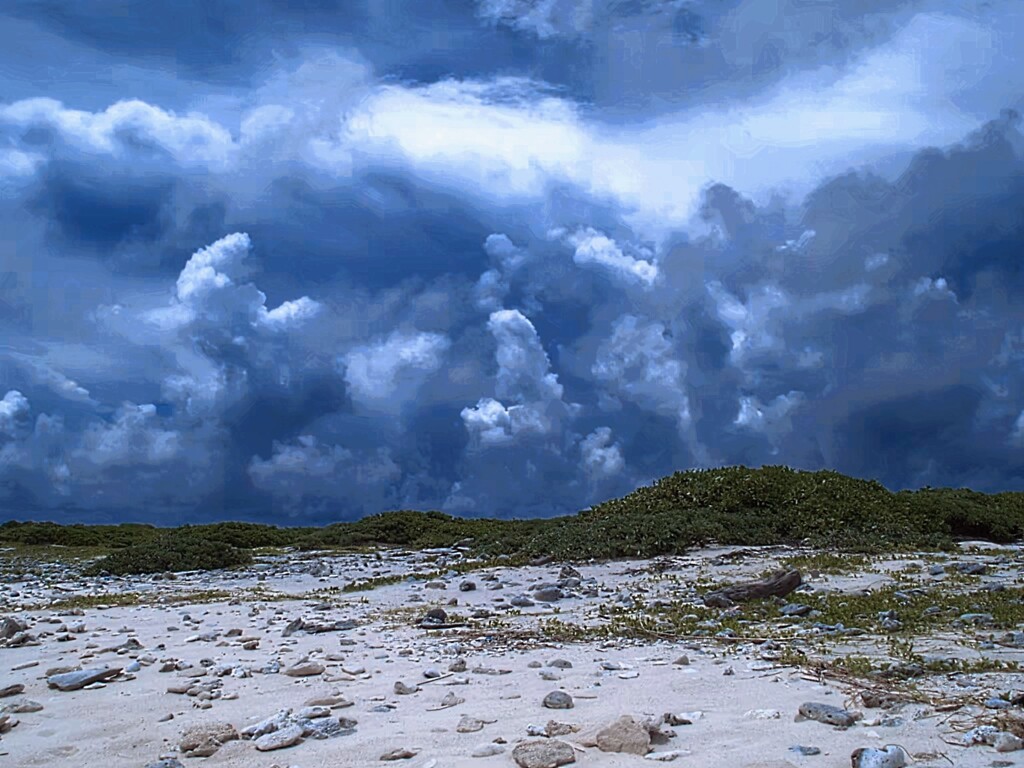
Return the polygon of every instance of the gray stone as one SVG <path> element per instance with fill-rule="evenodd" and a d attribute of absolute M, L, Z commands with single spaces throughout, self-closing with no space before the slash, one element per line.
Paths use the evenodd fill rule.
<path fill-rule="evenodd" d="M 1007 732 L 1002 732 L 996 737 L 993 745 L 996 751 L 1002 753 L 1017 751 L 1024 749 L 1024 740 L 1014 734 Z"/>
<path fill-rule="evenodd" d="M 555 586 L 541 587 L 533 593 L 535 599 L 544 602 L 554 602 L 562 599 L 564 595 L 561 589 Z"/>
<path fill-rule="evenodd" d="M 284 671 L 285 675 L 293 677 L 306 677 L 320 675 L 325 671 L 325 666 L 319 662 L 311 661 L 306 661 L 295 664 Z"/>
<path fill-rule="evenodd" d="M 575 762 L 575 753 L 571 745 L 565 742 L 555 739 L 540 740 L 523 742 L 513 749 L 512 758 L 520 768 L 555 768 Z"/>
<path fill-rule="evenodd" d="M 95 668 L 91 669 L 68 672 L 51 676 L 47 679 L 48 687 L 62 691 L 74 691 L 95 683 L 109 680 L 121 673 L 121 668 Z"/>
<path fill-rule="evenodd" d="M 547 694 L 543 700 L 543 707 L 550 709 L 569 709 L 574 707 L 574 703 L 572 697 L 566 692 L 558 690 Z"/>
<path fill-rule="evenodd" d="M 184 768 L 184 765 L 180 761 L 175 758 L 164 758 L 146 765 L 145 768 Z"/>
<path fill-rule="evenodd" d="M 799 716 L 811 720 L 839 727 L 850 727 L 857 721 L 857 717 L 852 713 L 846 710 L 827 704 L 809 702 L 799 705 Z"/>
<path fill-rule="evenodd" d="M 254 742 L 255 748 L 259 751 L 271 751 L 292 746 L 300 742 L 303 736 L 303 728 L 298 725 L 290 725 L 278 730 L 264 735 L 258 738 Z"/>

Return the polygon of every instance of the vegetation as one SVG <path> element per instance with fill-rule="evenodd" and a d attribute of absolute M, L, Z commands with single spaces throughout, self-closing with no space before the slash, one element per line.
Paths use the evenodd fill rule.
<path fill-rule="evenodd" d="M 395 511 L 319 528 L 290 528 L 233 522 L 165 529 L 136 524 L 94 526 L 15 522 L 0 524 L 0 546 L 99 547 L 110 554 L 92 568 L 94 572 L 135 573 L 231 567 L 248 563 L 253 548 L 294 547 L 304 550 L 397 546 L 419 549 L 466 544 L 473 554 L 484 557 L 511 556 L 518 560 L 540 556 L 574 560 L 669 555 L 712 542 L 740 545 L 801 544 L 856 553 L 950 548 L 957 538 L 977 538 L 1007 543 L 1024 537 L 1024 493 L 983 494 L 966 489 L 925 489 L 892 493 L 877 482 L 856 479 L 831 471 L 805 472 L 782 466 L 756 468 L 732 467 L 676 473 L 619 499 L 611 500 L 575 515 L 551 519 L 509 520 L 455 517 L 437 512 Z M 835 562 L 830 567 L 841 568 L 851 564 Z"/>

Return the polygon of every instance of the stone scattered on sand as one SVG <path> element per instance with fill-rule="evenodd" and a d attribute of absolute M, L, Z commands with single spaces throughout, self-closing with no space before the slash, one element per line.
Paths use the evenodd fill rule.
<path fill-rule="evenodd" d="M 271 751 L 289 747 L 299 743 L 302 739 L 304 732 L 303 728 L 298 725 L 290 725 L 283 728 L 259 737 L 253 742 L 255 747 L 259 751 Z"/>
<path fill-rule="evenodd" d="M 313 661 L 304 661 L 296 664 L 286 669 L 283 674 L 292 677 L 308 677 L 322 674 L 325 670 L 325 666 L 319 662 Z"/>
<path fill-rule="evenodd" d="M 852 712 L 827 704 L 812 702 L 807 702 L 800 705 L 798 712 L 798 717 L 842 728 L 851 727 L 859 718 Z"/>
<path fill-rule="evenodd" d="M 651 739 L 648 728 L 628 715 L 624 715 L 598 732 L 595 739 L 596 745 L 602 752 L 626 753 L 640 755 L 646 755 L 650 750 Z"/>
<path fill-rule="evenodd" d="M 851 756 L 851 768 L 903 768 L 907 765 L 906 754 L 902 748 L 896 745 L 889 745 L 882 748 L 875 748 L 869 747 L 855 749 Z"/>
<path fill-rule="evenodd" d="M 210 723 L 191 727 L 184 732 L 179 741 L 179 748 L 184 757 L 208 757 L 216 753 L 223 744 L 239 739 L 239 734 L 231 724 L 225 723 Z"/>
<path fill-rule="evenodd" d="M 996 751 L 1002 753 L 1018 751 L 1024 749 L 1024 740 L 1012 733 L 1006 732 L 1002 732 L 994 740 L 993 745 Z"/>
<path fill-rule="evenodd" d="M 394 693 L 398 695 L 409 695 L 414 694 L 420 691 L 419 687 L 415 685 L 411 686 L 401 681 L 397 681 L 394 685 Z"/>
<path fill-rule="evenodd" d="M 570 709 L 574 707 L 573 699 L 566 691 L 557 690 L 550 693 L 545 696 L 542 703 L 545 708 L 552 709 Z"/>
<path fill-rule="evenodd" d="M 102 682 L 112 679 L 121 673 L 121 668 L 95 668 L 68 672 L 52 675 L 47 679 L 47 683 L 50 688 L 66 692 L 78 690 L 97 682 Z"/>
<path fill-rule="evenodd" d="M 512 758 L 520 768 L 555 768 L 575 762 L 575 753 L 572 746 L 566 742 L 555 739 L 548 739 L 544 740 L 528 741 L 518 745 L 513 749 Z"/>
<path fill-rule="evenodd" d="M 395 761 L 399 760 L 410 759 L 416 756 L 419 752 L 404 748 L 400 748 L 389 751 L 380 757 L 380 761 Z"/>
<path fill-rule="evenodd" d="M 0 698 L 8 698 L 20 694 L 25 690 L 25 686 L 22 684 L 15 684 L 0 688 Z"/>
<path fill-rule="evenodd" d="M 0 707 L 0 713 L 5 714 L 26 714 L 38 712 L 44 709 L 43 705 L 33 700 L 23 699 L 24 700 L 15 701 Z"/>
<path fill-rule="evenodd" d="M 148 764 L 144 768 L 184 768 L 184 765 L 180 761 L 175 758 L 163 758 Z"/>
<path fill-rule="evenodd" d="M 485 724 L 483 720 L 467 715 L 463 715 L 456 727 L 456 731 L 459 733 L 470 733 L 482 730 Z"/>

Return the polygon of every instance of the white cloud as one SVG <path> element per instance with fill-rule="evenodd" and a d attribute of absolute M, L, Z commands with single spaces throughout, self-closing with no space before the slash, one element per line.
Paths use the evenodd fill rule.
<path fill-rule="evenodd" d="M 550 361 L 531 322 L 517 310 L 499 310 L 491 314 L 488 327 L 497 342 L 496 359 L 498 366 L 495 392 L 499 399 L 489 397 L 481 399 L 475 407 L 462 409 L 461 417 L 472 438 L 480 445 L 489 446 L 512 442 L 518 437 L 531 435 L 544 436 L 558 433 L 564 419 L 573 416 L 578 406 L 562 402 L 564 390 L 557 377 L 550 369 Z"/>
<path fill-rule="evenodd" d="M 241 318 L 250 328 L 281 332 L 296 328 L 316 316 L 323 309 L 319 303 L 307 297 L 285 302 L 270 311 L 266 307 L 266 295 L 252 283 L 238 282 L 249 272 L 246 262 L 251 250 L 251 240 L 246 233 L 232 233 L 195 252 L 184 266 L 176 282 L 175 299 L 170 306 L 149 312 L 146 316 L 149 321 L 163 329 L 183 328 L 201 320 L 216 325 L 232 326 Z"/>
<path fill-rule="evenodd" d="M 499 367 L 497 377 L 496 394 L 501 398 L 519 402 L 560 400 L 564 389 L 558 381 L 557 375 L 550 371 L 550 362 L 534 326 L 520 311 L 514 310 L 498 310 L 490 315 L 488 327 L 497 342 L 496 359 Z"/>
<path fill-rule="evenodd" d="M 612 477 L 621 473 L 625 466 L 625 462 L 619 443 L 613 443 L 612 430 L 608 427 L 599 427 L 584 438 L 581 445 L 582 466 L 587 475 L 596 480 Z"/>
<path fill-rule="evenodd" d="M 169 462 L 179 458 L 183 445 L 182 435 L 176 430 L 163 428 L 154 405 L 126 403 L 120 408 L 112 423 L 93 423 L 83 432 L 80 445 L 75 453 L 76 459 L 99 466 L 129 466 L 143 464 L 155 465 Z"/>
<path fill-rule="evenodd" d="M 230 132 L 224 127 L 202 114 L 177 115 L 136 99 L 117 102 L 100 113 L 66 108 L 61 102 L 48 98 L 35 98 L 0 106 L 0 129 L 10 132 L 17 129 L 47 128 L 57 131 L 63 139 L 80 150 L 126 157 L 141 154 L 150 154 L 155 150 L 169 153 L 177 163 L 187 166 L 199 163 L 221 167 L 226 166 L 232 158 L 235 148 Z"/>
<path fill-rule="evenodd" d="M 575 248 L 574 262 L 579 265 L 596 265 L 609 271 L 613 274 L 628 281 L 636 281 L 648 287 L 654 284 L 658 277 L 658 268 L 653 262 L 653 255 L 648 249 L 637 249 L 639 257 L 626 254 L 616 242 L 592 228 L 587 227 L 565 236 L 566 243 Z"/>
<path fill-rule="evenodd" d="M 396 412 L 409 401 L 415 398 L 417 391 L 424 381 L 441 367 L 450 342 L 445 336 L 435 333 L 395 331 L 385 340 L 357 347 L 344 355 L 345 378 L 351 398 L 361 406 L 377 411 Z"/>
<path fill-rule="evenodd" d="M 633 402 L 643 408 L 674 417 L 682 430 L 689 427 L 691 418 L 689 401 L 686 391 L 685 379 L 686 365 L 675 357 L 672 343 L 666 335 L 666 329 L 661 323 L 644 321 L 636 316 L 627 314 L 619 318 L 613 326 L 611 336 L 601 344 L 590 372 L 616 394 Z"/>
<path fill-rule="evenodd" d="M 19 428 L 24 426 L 30 411 L 30 405 L 28 400 L 19 390 L 9 390 L 0 401 L 0 433 L 13 437 Z"/>
<path fill-rule="evenodd" d="M 781 440 L 792 431 L 791 413 L 805 400 L 802 392 L 791 391 L 786 394 L 778 396 L 765 405 L 755 396 L 740 396 L 737 416 L 733 422 L 735 426 L 765 435 L 773 447 L 773 453 L 777 453 Z"/>

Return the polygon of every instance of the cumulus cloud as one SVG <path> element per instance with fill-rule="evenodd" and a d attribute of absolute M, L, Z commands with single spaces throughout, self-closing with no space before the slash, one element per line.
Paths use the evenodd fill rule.
<path fill-rule="evenodd" d="M 686 391 L 686 364 L 676 356 L 672 343 L 663 324 L 628 314 L 619 318 L 612 326 L 612 334 L 601 344 L 590 372 L 616 396 L 625 398 L 641 406 L 674 418 L 681 429 L 687 428 L 691 421 L 690 403 Z"/>
<path fill-rule="evenodd" d="M 626 464 L 619 444 L 613 442 L 614 438 L 611 429 L 607 427 L 599 427 L 585 437 L 580 445 L 582 464 L 585 472 L 592 478 L 599 480 L 615 476 L 621 472 Z"/>
<path fill-rule="evenodd" d="M 593 265 L 602 268 L 627 281 L 634 281 L 649 287 L 657 280 L 658 274 L 657 266 L 653 262 L 653 254 L 647 249 L 637 249 L 638 255 L 627 254 L 613 239 L 589 227 L 564 236 L 565 241 L 575 249 L 573 257 L 575 263 L 582 266 Z"/>
<path fill-rule="evenodd" d="M 13 437 L 19 428 L 27 420 L 30 409 L 29 401 L 22 393 L 16 390 L 9 390 L 0 401 L 0 433 Z"/>
<path fill-rule="evenodd" d="M 356 403 L 365 408 L 387 412 L 396 412 L 414 398 L 423 382 L 440 368 L 444 360 L 444 355 L 450 346 L 450 341 L 441 334 L 395 331 L 387 338 L 374 344 L 358 346 L 344 355 L 345 378 L 351 396 Z"/>
<path fill-rule="evenodd" d="M 246 262 L 251 250 L 251 240 L 246 233 L 232 233 L 195 252 L 181 271 L 176 284 L 176 301 L 168 308 L 154 312 L 150 316 L 153 321 L 164 327 L 187 326 L 198 321 L 221 325 L 234 325 L 240 320 L 246 321 L 251 327 L 277 331 L 285 331 L 298 326 L 315 316 L 322 309 L 319 303 L 305 296 L 297 300 L 285 302 L 270 311 L 265 307 L 266 295 L 250 283 L 237 283 L 238 279 L 246 274 Z"/>

